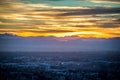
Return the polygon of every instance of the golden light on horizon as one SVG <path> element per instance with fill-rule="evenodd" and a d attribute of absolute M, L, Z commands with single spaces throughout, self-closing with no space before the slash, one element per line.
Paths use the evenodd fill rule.
<path fill-rule="evenodd" d="M 10 32 L 13 34 L 25 37 L 38 36 L 48 36 L 61 37 L 74 36 L 82 37 L 87 38 L 92 38 L 90 37 L 97 38 L 110 38 L 119 37 L 108 33 L 110 32 L 108 31 L 109 32 L 105 31 L 106 32 L 102 31 L 97 30 L 99 31 L 96 30 L 95 32 L 95 30 L 93 31 L 89 30 L 91 31 L 84 31 L 82 30 L 78 32 L 73 31 L 75 32 L 65 32 L 67 33 L 61 32 L 43 32 L 45 31 L 32 32 L 25 30 L 27 31 L 22 31 Z M 118 31 L 119 33 L 119 30 Z"/>

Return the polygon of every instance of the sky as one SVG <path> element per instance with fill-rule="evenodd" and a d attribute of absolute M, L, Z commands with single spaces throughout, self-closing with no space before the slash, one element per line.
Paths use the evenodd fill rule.
<path fill-rule="evenodd" d="M 0 34 L 8 33 L 13 34 L 24 37 L 35 36 L 43 36 L 48 37 L 50 36 L 59 37 L 74 36 L 88 38 L 111 38 L 120 37 L 120 1 L 118 0 L 0 0 Z"/>

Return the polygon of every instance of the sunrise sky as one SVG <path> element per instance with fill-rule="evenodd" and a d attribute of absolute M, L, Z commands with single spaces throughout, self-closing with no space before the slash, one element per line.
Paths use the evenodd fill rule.
<path fill-rule="evenodd" d="M 53 36 L 57 37 L 74 36 L 82 37 L 87 38 L 92 38 L 90 37 L 97 38 L 109 38 L 120 37 L 120 1 L 118 0 L 0 0 L 0 34 L 9 33 L 14 34 L 20 36 L 26 37 L 31 36 Z"/>

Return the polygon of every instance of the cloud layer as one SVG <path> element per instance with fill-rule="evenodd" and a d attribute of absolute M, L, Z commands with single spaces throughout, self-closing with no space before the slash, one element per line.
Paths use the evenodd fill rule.
<path fill-rule="evenodd" d="M 66 1 L 68 2 L 68 0 L 47 0 L 43 1 L 41 0 L 37 3 L 34 3 L 33 0 L 30 0 L 31 2 L 26 1 L 26 2 L 22 0 L 23 1 L 17 0 L 1 0 L 0 3 L 0 33 L 12 33 L 21 36 L 54 36 L 58 37 L 71 36 L 77 36 L 89 38 L 90 37 L 101 38 L 105 38 L 120 37 L 120 6 L 116 7 L 114 6 L 117 5 L 116 2 L 119 4 L 119 0 L 116 0 L 114 3 L 112 0 L 106 0 L 106 2 L 110 2 L 108 4 L 112 6 L 105 5 L 102 7 L 92 5 L 94 7 L 87 5 L 93 3 L 97 5 L 98 3 L 101 4 L 102 4 L 103 0 L 98 0 L 100 1 L 96 3 L 96 0 L 74 0 L 70 0 L 69 2 L 73 1 L 78 3 L 80 1 L 87 2 L 89 3 L 85 5 L 87 6 L 60 6 L 50 5 L 49 2 L 58 4 L 57 3 Z M 65 3 L 68 4 L 70 4 L 69 3 Z"/>

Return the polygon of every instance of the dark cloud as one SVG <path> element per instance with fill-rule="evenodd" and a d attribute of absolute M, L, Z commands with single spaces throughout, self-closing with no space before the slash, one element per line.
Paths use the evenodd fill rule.
<path fill-rule="evenodd" d="M 101 24 L 100 27 L 105 28 L 113 28 L 120 27 L 119 24 L 109 23 L 103 23 L 105 24 Z"/>
<path fill-rule="evenodd" d="M 0 0 L 0 6 L 3 6 L 7 4 L 8 5 L 10 0 Z"/>
<path fill-rule="evenodd" d="M 71 30 L 51 30 L 47 29 L 49 30 L 45 29 L 45 30 L 40 31 L 42 30 L 21 30 L 24 31 L 37 33 L 61 33 L 70 32 L 74 32 Z"/>
<path fill-rule="evenodd" d="M 78 27 L 82 28 L 86 28 L 90 25 L 75 25 L 71 27 Z"/>
<path fill-rule="evenodd" d="M 4 6 L 5 8 L 5 6 L 9 8 L 8 6 L 11 6 L 11 4 L 20 2 L 22 0 L 0 0 L 0 6 Z"/>
<path fill-rule="evenodd" d="M 79 10 L 75 10 L 58 15 L 61 16 L 69 16 L 82 15 L 89 15 L 102 14 L 112 14 L 116 13 L 114 14 L 120 13 L 120 8 L 95 8 L 93 9 L 85 9 Z"/>
<path fill-rule="evenodd" d="M 120 23 L 120 19 L 117 19 L 116 22 Z"/>

